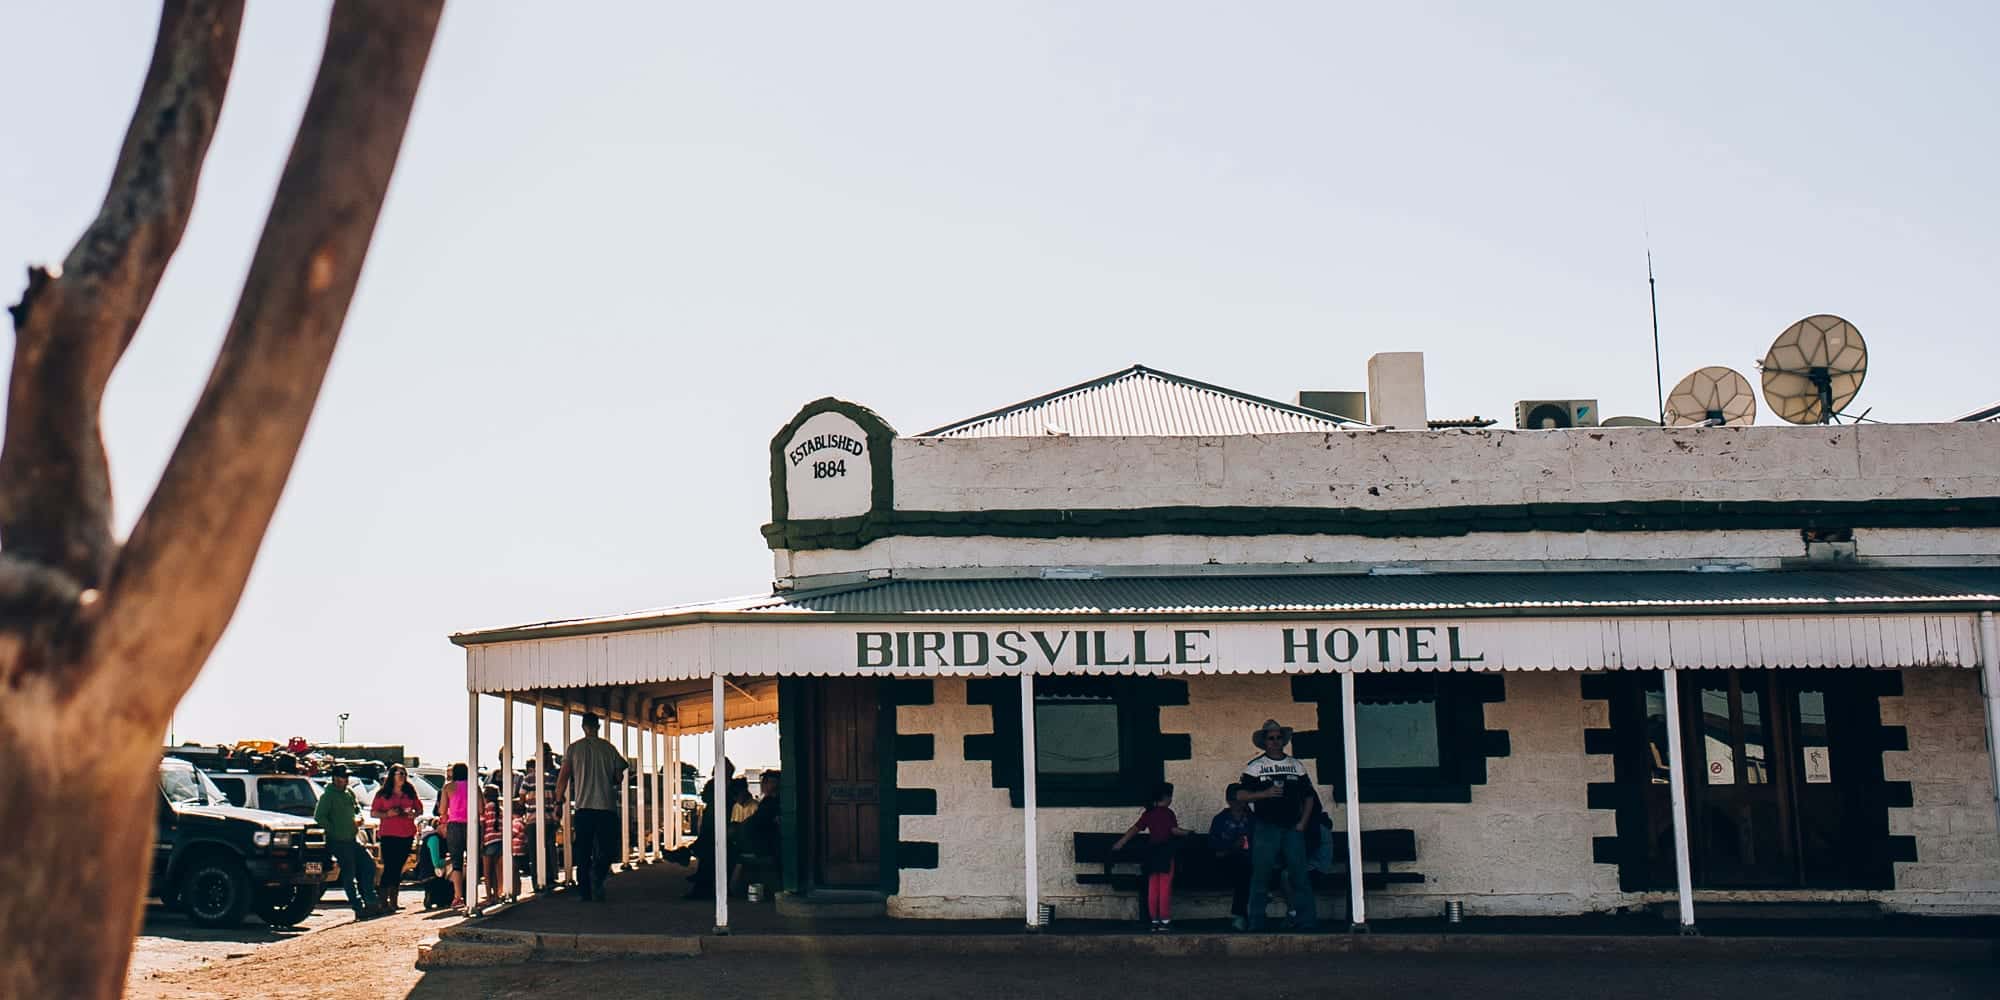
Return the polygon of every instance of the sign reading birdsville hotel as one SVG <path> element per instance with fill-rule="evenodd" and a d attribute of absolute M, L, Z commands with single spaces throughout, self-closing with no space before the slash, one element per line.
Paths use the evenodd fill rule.
<path fill-rule="evenodd" d="M 1217 667 L 1219 640 L 1240 656 L 1224 656 L 1223 662 L 1260 659 L 1295 669 L 1319 666 L 1468 668 L 1485 660 L 1484 655 L 1466 648 L 1461 626 L 1405 625 L 1360 625 L 1354 627 L 1061 629 L 1027 628 L 915 631 L 862 631 L 855 634 L 857 668 L 1018 668 L 1034 671 L 1074 668 Z M 1256 647 L 1266 647 L 1259 658 Z"/>

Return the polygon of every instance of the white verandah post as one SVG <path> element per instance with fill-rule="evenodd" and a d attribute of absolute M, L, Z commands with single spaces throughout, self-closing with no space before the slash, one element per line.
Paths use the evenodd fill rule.
<path fill-rule="evenodd" d="M 571 815 L 568 802 L 560 804 L 560 824 L 562 839 L 562 882 L 572 887 L 575 883 L 573 841 Z M 572 714 L 569 695 L 565 692 L 561 706 L 561 739 L 566 755 L 570 746 Z"/>
<path fill-rule="evenodd" d="M 660 814 L 654 816 L 660 825 L 657 836 L 660 841 L 660 860 L 666 860 L 666 724 L 663 723 L 652 731 L 652 756 L 661 763 L 654 777 L 654 786 L 659 789 L 655 797 L 660 803 Z"/>
<path fill-rule="evenodd" d="M 668 794 L 670 834 L 670 845 L 674 848 L 680 847 L 683 825 L 681 801 L 681 775 L 680 740 L 677 717 L 668 723 L 667 745 L 670 777 Z"/>
<path fill-rule="evenodd" d="M 467 774 L 465 785 L 465 798 L 467 806 L 467 820 L 466 849 L 460 862 L 465 912 L 469 915 L 477 914 L 479 888 L 480 784 L 478 778 L 478 742 L 479 714 L 478 691 L 468 691 Z"/>
<path fill-rule="evenodd" d="M 649 736 L 644 719 L 645 711 L 644 700 L 642 696 L 639 710 L 641 721 L 634 734 L 637 745 L 635 749 L 636 767 L 634 778 L 636 801 L 636 834 L 639 859 L 647 864 L 652 860 L 648 832 L 652 801 L 648 786 Z"/>
<path fill-rule="evenodd" d="M 1979 617 L 1979 644 L 1984 693 L 1984 704 L 1987 727 L 1987 747 L 1992 776 L 1996 816 L 2000 816 L 2000 629 L 1996 629 L 1995 614 L 1990 611 L 1981 611 Z"/>
<path fill-rule="evenodd" d="M 1039 894 L 1037 806 L 1037 772 L 1034 674 L 1024 668 L 1020 678 L 1023 818 L 1026 919 L 1028 931 L 1041 930 Z"/>
<path fill-rule="evenodd" d="M 711 773 L 713 799 L 704 815 L 703 822 L 714 824 L 713 850 L 709 862 L 713 868 L 715 903 L 715 934 L 728 934 L 728 857 L 728 817 L 729 809 L 728 778 L 725 766 L 726 757 L 725 678 L 719 671 L 712 676 L 712 716 L 714 755 Z"/>
<path fill-rule="evenodd" d="M 1677 668 L 1667 667 L 1662 672 L 1669 757 L 1670 793 L 1673 823 L 1679 918 L 1682 934 L 1693 934 L 1695 926 L 1693 908 L 1689 843 L 1686 812 L 1686 775 L 1683 746 Z"/>
<path fill-rule="evenodd" d="M 544 754 L 546 701 L 538 694 L 533 703 L 534 720 L 531 756 L 534 762 L 533 791 L 535 806 L 533 835 L 535 839 L 533 874 L 537 895 L 548 893 L 551 883 L 547 852 L 548 837 L 547 818 L 546 758 Z"/>
<path fill-rule="evenodd" d="M 619 858 L 619 871 L 631 868 L 632 849 L 633 815 L 632 787 L 628 772 L 620 774 L 619 800 L 620 853 Z M 630 696 L 627 692 L 620 700 L 619 744 L 621 757 L 629 769 L 632 756 L 630 713 Z"/>
<path fill-rule="evenodd" d="M 515 731 L 515 700 L 512 692 L 503 695 L 503 722 L 500 763 L 500 798 L 496 805 L 496 817 L 501 838 L 500 876 L 499 899 L 510 900 L 515 897 L 514 868 L 515 846 L 512 835 L 512 810 L 515 799 L 514 760 L 512 743 Z"/>
<path fill-rule="evenodd" d="M 1341 671 L 1341 715 L 1344 749 L 1345 821 L 1350 890 L 1350 929 L 1366 930 L 1366 915 L 1362 850 L 1360 798 L 1358 783 L 1358 739 L 1356 731 L 1355 678 L 1353 671 Z"/>

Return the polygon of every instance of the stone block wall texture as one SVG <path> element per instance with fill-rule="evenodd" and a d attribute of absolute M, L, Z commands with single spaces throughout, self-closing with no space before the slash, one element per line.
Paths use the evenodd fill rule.
<path fill-rule="evenodd" d="M 1163 506 L 1291 506 L 1387 509 L 1495 504 L 1712 500 L 1842 500 L 2000 496 L 2000 423 L 1788 427 L 1578 429 L 1524 432 L 1503 429 L 1185 437 L 899 438 L 894 441 L 895 504 L 899 509 L 958 511 L 1048 508 L 1137 508 Z"/>
<path fill-rule="evenodd" d="M 1911 782 L 1911 807 L 1890 809 L 1890 834 L 1915 836 L 1917 861 L 1895 864 L 1896 889 L 1881 896 L 1887 908 L 1913 912 L 1995 912 L 2000 909 L 2000 826 L 1997 821 L 1979 676 L 1975 670 L 1904 670 L 1902 696 L 1881 699 L 1883 724 L 1905 726 L 1909 750 L 1884 753 L 1885 779 Z"/>
<path fill-rule="evenodd" d="M 1603 725 L 1602 704 L 1582 701 L 1574 673 L 1509 674 L 1507 701 L 1486 705 L 1488 727 L 1511 731 L 1512 755 L 1488 760 L 1489 784 L 1474 787 L 1471 804 L 1366 803 L 1363 828 L 1406 827 L 1415 830 L 1424 884 L 1395 886 L 1369 895 L 1370 913 L 1385 916 L 1428 914 L 1441 909 L 1444 898 L 1461 898 L 1474 913 L 1574 912 L 1611 905 L 1616 901 L 1616 869 L 1591 863 L 1591 837 L 1612 832 L 1610 814 L 1586 808 L 1587 782 L 1611 779 L 1609 761 L 1583 755 L 1583 729 Z M 900 707 L 897 731 L 935 733 L 936 760 L 900 763 L 898 783 L 938 790 L 939 815 L 902 818 L 901 839 L 939 842 L 939 868 L 903 871 L 892 911 L 906 916 L 1020 917 L 1024 866 L 1021 812 L 1010 805 L 1007 790 L 991 788 L 991 764 L 963 757 L 963 735 L 992 731 L 988 706 L 966 706 L 963 679 L 937 679 L 933 705 Z M 1249 735 L 1268 717 L 1303 731 L 1319 727 L 1314 703 L 1292 701 L 1290 678 L 1276 674 L 1188 678 L 1189 705 L 1161 708 L 1161 731 L 1191 733 L 1192 759 L 1165 763 L 1183 826 L 1202 834 L 1222 802 L 1222 792 L 1257 752 Z M 1040 891 L 1060 915 L 1101 919 L 1138 918 L 1138 901 L 1133 894 L 1074 883 L 1073 833 L 1121 831 L 1137 817 L 1137 809 L 1045 808 L 1038 811 Z M 1228 898 L 1183 895 L 1176 899 L 1177 916 L 1226 915 Z M 1344 897 L 1320 900 L 1322 918 L 1345 920 Z M 1320 786 L 1337 825 L 1345 823 L 1342 807 Z"/>
<path fill-rule="evenodd" d="M 1587 784 L 1613 780 L 1611 757 L 1584 754 L 1583 732 L 1609 725 L 1604 702 L 1582 699 L 1579 673 L 1517 672 L 1506 674 L 1506 700 L 1485 705 L 1486 727 L 1509 733 L 1510 755 L 1487 760 L 1488 782 L 1473 787 L 1471 803 L 1363 803 L 1362 828 L 1409 828 L 1415 832 L 1420 860 L 1404 867 L 1426 874 L 1426 882 L 1392 886 L 1368 894 L 1370 918 L 1433 915 L 1454 898 L 1471 914 L 1569 914 L 1672 901 L 1672 892 L 1620 893 L 1616 866 L 1592 862 L 1592 837 L 1615 835 L 1613 812 L 1587 807 Z M 1909 912 L 2000 912 L 2000 856 L 1977 675 L 1963 670 L 1905 671 L 1905 695 L 1881 700 L 1884 724 L 1906 726 L 1910 749 L 1885 754 L 1886 778 L 1912 782 L 1913 805 L 1891 810 L 1891 833 L 1916 837 L 1918 862 L 1896 864 L 1896 889 L 1882 892 L 1788 890 L 1697 893 L 1699 900 L 1880 900 L 1887 909 Z M 903 916 L 1019 918 L 1023 899 L 1022 817 L 1005 790 L 992 787 L 990 763 L 964 760 L 963 735 L 991 731 L 990 707 L 966 705 L 963 679 L 940 678 L 932 705 L 899 707 L 898 732 L 935 734 L 935 760 L 900 763 L 899 784 L 938 790 L 938 815 L 903 817 L 900 839 L 938 842 L 938 869 L 905 869 L 890 911 Z M 1183 826 L 1204 833 L 1226 786 L 1256 752 L 1248 736 L 1267 717 L 1304 731 L 1318 727 L 1314 704 L 1293 701 L 1287 676 L 1188 677 L 1189 705 L 1161 708 L 1161 731 L 1191 733 L 1192 759 L 1165 764 Z M 1041 896 L 1062 918 L 1138 919 L 1135 894 L 1074 883 L 1072 833 L 1121 831 L 1136 817 L 1137 809 L 1045 808 L 1038 812 Z M 1176 916 L 1211 917 L 1226 914 L 1227 898 L 1182 894 L 1176 898 Z M 1318 901 L 1323 921 L 1345 920 L 1344 897 L 1327 895 Z M 1338 828 L 1345 825 L 1344 808 L 1320 785 Z"/>

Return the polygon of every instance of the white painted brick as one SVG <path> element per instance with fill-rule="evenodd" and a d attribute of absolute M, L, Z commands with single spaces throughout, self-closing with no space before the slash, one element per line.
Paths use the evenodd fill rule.
<path fill-rule="evenodd" d="M 1370 913 L 1383 916 L 1434 914 L 1446 898 L 1464 900 L 1470 913 L 1575 913 L 1671 899 L 1671 895 L 1622 893 L 1614 866 L 1591 863 L 1592 838 L 1616 834 L 1612 811 L 1586 809 L 1586 784 L 1612 778 L 1611 759 L 1582 754 L 1582 730 L 1597 721 L 1602 703 L 1582 700 L 1578 674 L 1508 674 L 1506 701 L 1487 705 L 1489 727 L 1509 729 L 1513 755 L 1489 760 L 1489 784 L 1474 787 L 1466 804 L 1370 803 L 1362 805 L 1364 828 L 1406 827 L 1415 830 L 1425 882 L 1370 894 Z M 937 760 L 899 765 L 903 784 L 938 790 L 940 815 L 904 818 L 900 838 L 939 842 L 941 867 L 934 871 L 905 870 L 890 911 L 909 916 L 1018 918 L 1022 891 L 1021 814 L 992 783 L 989 764 L 963 760 L 963 735 L 990 730 L 990 708 L 965 705 L 963 679 L 935 680 L 933 705 L 899 708 L 899 728 L 934 727 Z M 1929 779 L 1913 782 L 1914 808 L 1889 810 L 1891 833 L 1917 837 L 1918 864 L 1898 864 L 1894 891 L 1703 892 L 1703 898 L 1877 900 L 1900 912 L 1994 912 L 2000 909 L 2000 852 L 1983 753 L 1959 752 L 1921 762 Z M 1248 734 L 1268 716 L 1303 730 L 1318 727 L 1311 705 L 1292 702 L 1288 677 L 1189 677 L 1190 705 L 1161 708 L 1161 731 L 1190 733 L 1193 757 L 1167 764 L 1183 825 L 1201 832 L 1220 805 L 1221 790 L 1255 752 Z M 1137 912 L 1133 894 L 1075 885 L 1070 836 L 1077 831 L 1121 831 L 1137 809 L 1041 809 L 1039 845 L 1043 898 L 1071 917 L 1132 918 Z M 1976 678 L 1969 671 L 1906 671 L 1905 696 L 1883 699 L 1884 715 L 1910 714 L 1914 743 L 1925 726 L 1963 727 L 1979 720 Z M 1226 911 L 1227 898 L 1182 895 L 1175 904 L 1182 916 L 1216 916 Z M 1336 899 L 1321 900 L 1323 915 L 1339 912 Z M 1332 803 L 1336 824 L 1344 824 L 1346 807 Z"/>

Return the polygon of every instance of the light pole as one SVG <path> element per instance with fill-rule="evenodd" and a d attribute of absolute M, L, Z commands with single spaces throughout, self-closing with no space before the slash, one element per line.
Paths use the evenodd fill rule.
<path fill-rule="evenodd" d="M 338 743 L 345 744 L 345 727 L 351 713 L 343 712 L 338 714 L 339 726 L 339 730 Z"/>

